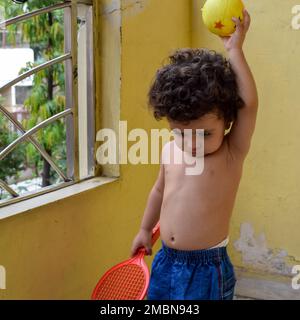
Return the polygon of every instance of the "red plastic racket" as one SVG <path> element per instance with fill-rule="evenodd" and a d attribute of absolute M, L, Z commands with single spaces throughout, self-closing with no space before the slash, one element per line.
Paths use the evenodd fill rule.
<path fill-rule="evenodd" d="M 146 249 L 144 248 L 139 249 L 135 256 L 123 262 L 118 264 L 107 271 L 100 279 L 92 293 L 92 300 L 143 300 L 145 297 L 149 286 L 150 276 L 148 267 L 144 260 L 144 257 L 146 253 Z M 152 246 L 154 244 L 160 235 L 160 227 L 158 222 L 152 231 Z"/>

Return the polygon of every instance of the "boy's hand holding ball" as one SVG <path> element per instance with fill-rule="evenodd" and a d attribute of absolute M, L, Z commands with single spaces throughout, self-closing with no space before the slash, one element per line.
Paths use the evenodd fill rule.
<path fill-rule="evenodd" d="M 242 49 L 242 47 L 245 37 L 250 25 L 250 16 L 243 4 L 242 0 L 207 0 L 202 9 L 203 22 L 210 31 L 215 34 L 220 36 L 222 39 L 225 47 L 228 52 L 232 49 Z"/>
<path fill-rule="evenodd" d="M 243 12 L 244 6 L 242 0 L 207 0 L 202 9 L 202 13 L 203 21 L 209 30 L 213 33 L 220 36 L 230 36 L 235 30 L 235 24 L 231 17 L 235 17 L 243 21 L 244 17 Z"/>

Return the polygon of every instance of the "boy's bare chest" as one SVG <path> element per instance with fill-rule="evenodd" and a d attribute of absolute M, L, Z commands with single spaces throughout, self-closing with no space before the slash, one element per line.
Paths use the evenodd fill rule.
<path fill-rule="evenodd" d="M 164 164 L 165 180 L 165 191 L 174 192 L 179 190 L 193 193 L 198 192 L 206 195 L 213 191 L 215 193 L 221 193 L 219 194 L 235 191 L 239 183 L 242 172 L 242 163 L 232 159 L 225 146 L 214 154 L 206 156 L 199 161 L 192 164 L 183 162 L 179 164 L 173 162 L 174 158 L 168 163 Z M 188 172 L 197 172 L 196 167 L 200 168 L 201 167 L 200 174 L 188 174 L 187 169 L 195 169 Z"/>
<path fill-rule="evenodd" d="M 220 158 L 218 162 L 218 160 L 214 159 L 204 159 L 204 163 L 193 166 L 188 165 L 184 164 L 165 164 L 165 187 L 170 186 L 178 187 L 182 185 L 188 186 L 207 187 L 211 185 L 219 186 L 234 183 L 240 176 L 240 171 L 238 168 L 234 168 L 231 164 L 227 164 L 225 159 L 223 162 Z M 188 174 L 187 169 L 193 169 L 189 172 L 195 171 L 195 174 Z M 198 169 L 201 165 L 202 169 Z M 202 172 L 198 175 L 197 172 Z"/>

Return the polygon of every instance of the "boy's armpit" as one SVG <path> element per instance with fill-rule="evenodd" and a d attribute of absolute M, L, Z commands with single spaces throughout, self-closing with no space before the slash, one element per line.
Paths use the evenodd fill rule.
<path fill-rule="evenodd" d="M 230 149 L 232 153 L 237 154 L 242 156 L 246 156 L 250 149 L 251 142 L 255 127 L 256 123 L 257 114 L 258 106 L 252 107 L 245 107 L 239 110 L 238 115 L 236 120 L 233 124 L 230 131 L 227 136 L 228 136 L 228 144 Z"/>

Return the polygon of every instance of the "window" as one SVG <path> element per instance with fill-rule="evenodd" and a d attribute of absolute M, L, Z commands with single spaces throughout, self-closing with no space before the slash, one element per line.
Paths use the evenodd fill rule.
<path fill-rule="evenodd" d="M 92 0 L 73 0 L 65 1 L 49 0 L 46 7 L 42 1 L 29 1 L 22 4 L 16 4 L 7 0 L 0 0 L 0 8 L 5 19 L 0 22 L 0 67 L 1 71 L 0 80 L 0 207 L 73 184 L 94 176 L 94 140 L 95 132 L 93 52 L 92 24 L 93 16 Z"/>

